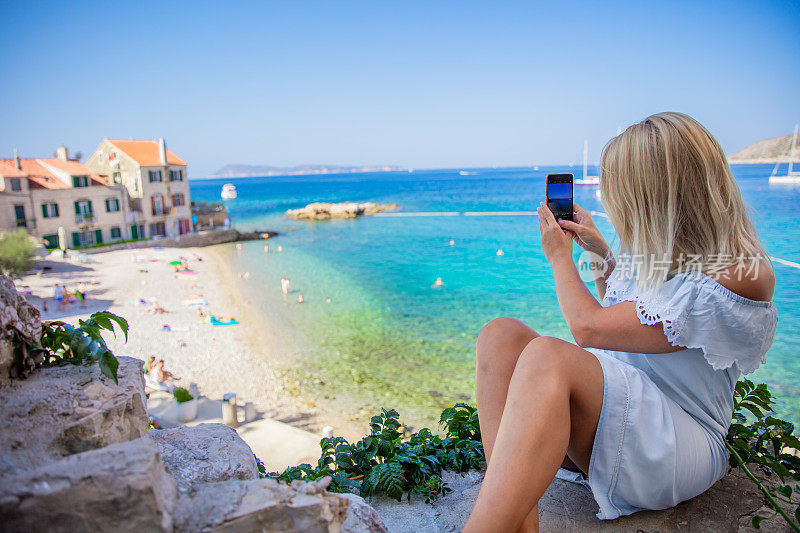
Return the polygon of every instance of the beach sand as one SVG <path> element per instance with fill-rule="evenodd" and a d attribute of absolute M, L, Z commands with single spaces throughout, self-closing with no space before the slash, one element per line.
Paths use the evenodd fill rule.
<path fill-rule="evenodd" d="M 224 252 L 218 246 L 205 248 L 116 250 L 89 255 L 90 262 L 84 264 L 45 260 L 38 263 L 43 269 L 42 275 L 28 275 L 17 281 L 18 290 L 29 290 L 28 299 L 42 311 L 47 304 L 42 320 L 57 319 L 76 324 L 94 311 L 108 310 L 129 320 L 130 328 L 127 344 L 122 335 L 107 335 L 109 347 L 118 355 L 127 355 L 146 360 L 151 355 L 164 360 L 166 369 L 180 378 L 176 385 L 187 387 L 192 382 L 197 384 L 202 395 L 219 400 L 226 393 L 236 393 L 238 403 L 253 402 L 261 416 L 284 422 L 319 435 L 324 426 L 333 426 L 335 434 L 352 440 L 362 437 L 368 429 L 364 422 L 367 417 L 355 402 L 339 402 L 334 399 L 310 398 L 303 391 L 302 380 L 296 377 L 290 360 L 277 361 L 271 348 L 278 338 L 240 295 L 236 282 L 236 274 L 227 263 Z M 59 310 L 53 297 L 55 284 L 62 283 L 72 292 L 82 281 L 88 289 L 86 309 L 73 302 L 67 309 Z M 181 303 L 191 297 L 207 301 L 207 311 L 218 317 L 235 317 L 240 324 L 229 326 L 214 326 L 200 319 L 196 308 Z M 195 275 L 177 274 L 168 262 L 184 257 Z M 144 312 L 152 305 L 144 306 L 138 301 L 154 299 L 167 313 Z"/>

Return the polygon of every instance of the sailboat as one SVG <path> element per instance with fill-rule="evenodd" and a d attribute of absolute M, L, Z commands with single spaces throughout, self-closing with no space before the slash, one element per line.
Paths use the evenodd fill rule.
<path fill-rule="evenodd" d="M 583 178 L 579 178 L 574 180 L 574 185 L 581 185 L 596 186 L 600 184 L 599 176 L 588 176 L 588 140 L 584 140 L 583 161 Z"/>
<path fill-rule="evenodd" d="M 789 184 L 800 183 L 800 171 L 794 171 L 793 168 L 795 159 L 797 158 L 796 153 L 798 133 L 798 123 L 795 126 L 791 147 L 788 156 L 788 171 L 786 175 L 777 175 L 780 166 L 782 162 L 780 156 L 769 179 L 769 183 L 774 184 Z"/>

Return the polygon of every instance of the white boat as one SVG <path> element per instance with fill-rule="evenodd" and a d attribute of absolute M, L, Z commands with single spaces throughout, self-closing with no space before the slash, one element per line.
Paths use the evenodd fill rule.
<path fill-rule="evenodd" d="M 599 176 L 588 176 L 588 140 L 584 140 L 583 163 L 583 178 L 575 179 L 574 183 L 575 185 L 594 186 L 598 186 L 600 182 Z"/>
<path fill-rule="evenodd" d="M 228 183 L 223 185 L 221 193 L 221 199 L 237 199 L 237 192 L 235 186 L 232 184 Z"/>
<path fill-rule="evenodd" d="M 792 143 L 788 155 L 788 170 L 786 175 L 782 175 L 780 176 L 777 174 L 780 166 L 784 161 L 779 157 L 775 166 L 769 179 L 769 183 L 774 184 L 793 184 L 800 183 L 800 171 L 794 171 L 793 169 L 794 163 L 797 158 L 797 152 L 798 124 L 796 123 L 794 131 Z"/>

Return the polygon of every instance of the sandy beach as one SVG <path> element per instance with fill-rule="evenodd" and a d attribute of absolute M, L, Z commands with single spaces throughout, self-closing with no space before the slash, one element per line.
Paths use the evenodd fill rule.
<path fill-rule="evenodd" d="M 131 325 L 127 344 L 122 335 L 109 336 L 109 345 L 117 355 L 127 355 L 145 360 L 152 355 L 165 361 L 165 367 L 179 378 L 177 385 L 186 387 L 194 381 L 203 396 L 220 400 L 225 393 L 236 393 L 239 405 L 252 401 L 261 415 L 319 434 L 324 426 L 333 426 L 336 434 L 352 439 L 363 435 L 366 427 L 355 405 L 345 406 L 316 397 L 309 399 L 291 370 L 291 362 L 271 359 L 271 347 L 277 338 L 242 298 L 236 283 L 237 273 L 232 271 L 219 247 L 202 248 L 152 248 L 103 252 L 91 255 L 85 264 L 45 259 L 38 263 L 42 270 L 40 275 L 28 275 L 17 281 L 18 290 L 27 291 L 29 300 L 41 310 L 43 320 L 59 319 L 73 324 L 95 311 L 108 310 L 125 318 Z M 85 307 L 76 302 L 60 310 L 54 298 L 54 287 L 60 283 L 73 292 L 82 282 L 89 293 Z M 186 305 L 194 302 L 207 302 L 202 308 L 216 317 L 235 317 L 239 325 L 214 326 L 199 317 L 197 305 Z M 177 273 L 168 262 L 185 259 L 193 274 Z M 154 302 L 166 312 L 153 313 Z"/>

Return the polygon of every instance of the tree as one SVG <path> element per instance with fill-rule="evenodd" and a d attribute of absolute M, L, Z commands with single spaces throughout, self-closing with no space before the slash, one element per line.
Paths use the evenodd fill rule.
<path fill-rule="evenodd" d="M 0 271 L 11 276 L 19 275 L 31 268 L 33 262 L 35 247 L 28 234 L 25 230 L 20 228 L 12 232 L 8 232 L 0 235 Z"/>

